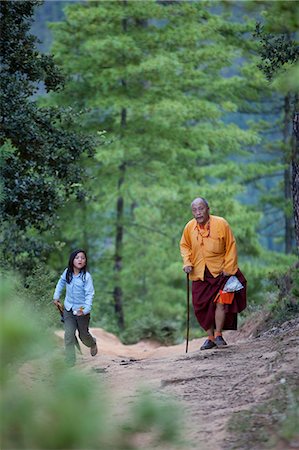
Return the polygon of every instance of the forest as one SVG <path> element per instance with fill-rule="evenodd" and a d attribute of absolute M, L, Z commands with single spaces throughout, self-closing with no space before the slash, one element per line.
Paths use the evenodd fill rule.
<path fill-rule="evenodd" d="M 1 273 L 0 298 L 2 308 L 0 334 L 0 433 L 2 450 L 98 450 L 290 450 L 299 446 L 298 357 L 296 346 L 299 330 L 299 42 L 299 1 L 233 0 L 0 0 L 1 113 L 0 142 Z M 179 244 L 185 224 L 192 218 L 191 203 L 197 196 L 208 200 L 211 214 L 225 218 L 233 230 L 238 250 L 238 265 L 247 280 L 247 308 L 240 314 L 238 330 L 227 331 L 228 347 L 199 351 L 204 333 L 191 312 L 189 354 L 185 348 L 190 284 L 183 267 Z M 85 249 L 95 289 L 90 326 L 99 348 L 98 355 L 86 344 L 76 348 L 76 366 L 68 367 L 64 358 L 63 325 L 53 301 L 55 287 L 74 249 Z"/>
<path fill-rule="evenodd" d="M 37 308 L 46 308 L 51 324 L 57 320 L 51 302 L 57 279 L 66 266 L 70 252 L 78 247 L 86 250 L 96 292 L 92 323 L 116 334 L 128 344 L 150 336 L 167 344 L 184 340 L 185 315 L 185 281 L 179 247 L 182 230 L 191 217 L 190 203 L 197 196 L 207 197 L 213 214 L 225 217 L 232 227 L 238 246 L 239 264 L 248 281 L 248 315 L 270 301 L 279 276 L 290 271 L 298 257 L 299 214 L 298 209 L 298 55 L 299 2 L 235 1 L 125 1 L 51 1 L 1 2 L 1 92 L 1 258 L 3 269 L 18 273 L 21 285 Z M 200 332 L 193 318 L 192 328 L 195 336 Z"/>

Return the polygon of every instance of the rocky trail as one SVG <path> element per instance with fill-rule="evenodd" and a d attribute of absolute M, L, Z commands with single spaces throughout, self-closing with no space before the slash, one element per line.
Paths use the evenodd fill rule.
<path fill-rule="evenodd" d="M 234 414 L 261 406 L 270 401 L 275 392 L 281 388 L 298 381 L 299 370 L 298 359 L 299 319 L 294 319 L 259 336 L 256 322 L 246 326 L 238 332 L 227 332 L 223 335 L 229 344 L 227 348 L 202 351 L 198 350 L 204 339 L 194 339 L 189 344 L 189 352 L 185 354 L 185 344 L 162 348 L 158 343 L 145 341 L 134 345 L 125 346 L 114 336 L 101 329 L 91 328 L 91 332 L 96 336 L 99 346 L 99 354 L 92 359 L 87 348 L 82 349 L 84 354 L 78 357 L 78 366 L 85 371 L 92 371 L 109 387 L 120 413 L 124 412 L 127 406 L 134 400 L 141 389 L 147 387 L 161 397 L 172 397 L 180 404 L 185 412 L 185 416 L 183 424 L 185 436 L 189 443 L 186 448 L 202 450 L 261 450 L 257 444 L 246 442 L 246 436 L 240 441 L 236 433 L 229 431 L 228 422 Z M 290 444 L 278 438 L 270 449 L 287 450 L 299 447 L 298 439 Z M 270 415 L 266 412 L 264 422 L 268 420 L 271 433 L 277 433 Z"/>

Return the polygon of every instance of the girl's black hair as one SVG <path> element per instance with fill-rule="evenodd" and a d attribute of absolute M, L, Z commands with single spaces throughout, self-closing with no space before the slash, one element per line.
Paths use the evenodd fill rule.
<path fill-rule="evenodd" d="M 82 252 L 84 254 L 86 259 L 86 263 L 84 267 L 80 270 L 80 274 L 82 274 L 82 276 L 83 280 L 84 280 L 86 276 L 87 266 L 87 255 L 84 249 L 77 249 L 77 250 L 73 251 L 70 256 L 67 270 L 66 275 L 66 280 L 68 284 L 71 282 L 73 275 L 73 264 L 74 260 L 78 253 Z"/>

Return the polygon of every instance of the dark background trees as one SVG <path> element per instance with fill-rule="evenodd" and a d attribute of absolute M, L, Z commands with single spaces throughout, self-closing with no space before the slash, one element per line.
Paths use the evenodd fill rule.
<path fill-rule="evenodd" d="M 1 210 L 1 222 L 2 228 L 1 245 L 4 259 L 23 272 L 32 269 L 34 258 L 43 259 L 49 252 L 50 246 L 41 235 L 52 230 L 55 226 L 58 208 L 65 203 L 67 198 L 74 194 L 80 200 L 84 193 L 80 186 L 83 170 L 78 161 L 84 155 L 93 155 L 91 138 L 80 132 L 79 126 L 75 131 L 75 119 L 70 110 L 55 107 L 51 108 L 39 107 L 36 96 L 42 88 L 47 92 L 56 91 L 63 87 L 63 76 L 50 55 L 40 53 L 36 48 L 37 40 L 30 32 L 35 8 L 42 3 L 36 1 L 16 2 L 6 1 L 0 3 L 1 25 L 0 47 L 1 59 L 1 72 L 0 76 L 1 98 L 0 136 L 2 183 Z"/>

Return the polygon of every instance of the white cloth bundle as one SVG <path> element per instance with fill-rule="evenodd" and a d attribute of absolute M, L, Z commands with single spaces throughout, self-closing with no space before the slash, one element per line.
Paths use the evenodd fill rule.
<path fill-rule="evenodd" d="M 233 292 L 241 290 L 243 287 L 243 286 L 236 276 L 230 276 L 230 277 L 227 281 L 223 289 L 224 292 Z"/>

